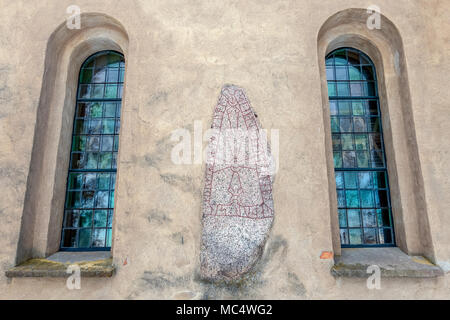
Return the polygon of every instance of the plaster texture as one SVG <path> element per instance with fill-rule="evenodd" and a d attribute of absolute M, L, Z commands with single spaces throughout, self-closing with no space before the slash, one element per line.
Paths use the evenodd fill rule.
<path fill-rule="evenodd" d="M 15 1 L 0 0 L 0 299 L 57 299 L 242 299 L 409 299 L 450 298 L 450 196 L 450 124 L 449 117 L 450 49 L 449 0 L 288 0 L 210 1 L 146 0 L 112 1 L 67 0 Z M 410 256 L 423 256 L 443 269 L 446 274 L 433 278 L 382 278 L 380 291 L 367 289 L 365 278 L 334 277 L 329 270 L 335 265 L 334 259 L 319 259 L 323 251 L 332 251 L 338 258 L 340 251 L 325 70 L 325 54 L 341 45 L 356 47 L 368 54 L 377 67 L 396 239 L 399 249 Z M 276 215 L 260 258 L 238 283 L 211 283 L 201 278 L 202 210 L 206 163 L 178 165 L 171 161 L 172 131 L 185 127 L 193 136 L 195 120 L 200 120 L 204 131 L 210 126 L 218 93 L 226 82 L 244 88 L 257 112 L 262 128 L 279 130 L 279 167 L 273 181 L 273 198 Z M 4 272 L 31 258 L 44 259 L 58 251 L 79 67 L 91 53 L 107 49 L 123 52 L 126 61 L 111 254 L 116 273 L 109 278 L 82 277 L 80 290 L 67 290 L 65 279 L 44 277 L 8 278 Z M 67 7 L 75 4 L 81 8 L 81 29 L 66 28 Z M 381 9 L 381 29 L 367 29 L 367 7 L 374 4 Z"/>

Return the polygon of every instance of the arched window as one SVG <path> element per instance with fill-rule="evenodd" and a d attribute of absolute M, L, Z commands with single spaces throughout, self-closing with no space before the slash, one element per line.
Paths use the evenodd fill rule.
<path fill-rule="evenodd" d="M 69 169 L 67 182 L 66 195 L 61 242 L 61 250 L 110 250 L 111 245 L 115 182 L 116 178 L 116 163 L 119 139 L 121 101 L 125 66 L 123 55 L 113 51 L 102 51 L 91 56 L 82 65 L 79 76 Z"/>
<path fill-rule="evenodd" d="M 374 65 L 368 56 L 360 51 L 350 48 L 340 48 L 330 53 L 326 58 L 326 71 L 330 110 L 333 153 L 338 204 L 338 209 L 341 243 L 342 247 L 375 246 L 394 246 L 394 236 L 386 162 L 384 147 L 376 73 Z"/>

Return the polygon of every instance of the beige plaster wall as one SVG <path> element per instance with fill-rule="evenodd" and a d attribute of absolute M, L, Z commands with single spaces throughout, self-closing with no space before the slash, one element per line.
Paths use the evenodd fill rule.
<path fill-rule="evenodd" d="M 424 209 L 427 216 L 435 260 L 446 270 L 450 272 L 450 216 L 447 212 L 450 205 L 450 158 L 448 100 L 450 29 L 447 16 L 450 5 L 446 0 L 308 1 L 95 1 L 0 1 L 0 236 L 0 298 L 171 298 L 183 295 L 199 298 L 450 298 L 449 275 L 436 279 L 382 279 L 382 290 L 367 290 L 364 279 L 335 279 L 329 273 L 333 260 L 319 260 L 320 252 L 333 250 L 330 214 L 330 201 L 320 74 L 317 39 L 319 30 L 328 17 L 347 8 L 365 8 L 374 3 L 397 28 L 402 38 L 410 92 L 411 108 L 420 165 L 417 183 L 423 185 Z M 114 228 L 113 254 L 118 273 L 109 279 L 82 279 L 81 290 L 67 290 L 64 279 L 5 278 L 4 271 L 16 264 L 33 143 L 44 73 L 47 45 L 50 36 L 67 18 L 66 7 L 76 3 L 83 12 L 105 14 L 121 22 L 128 36 L 126 81 L 124 93 Z M 201 229 L 201 197 L 205 165 L 174 166 L 170 158 L 172 129 L 193 128 L 194 120 L 202 120 L 204 130 L 210 125 L 213 109 L 221 88 L 226 82 L 244 87 L 264 129 L 280 129 L 279 169 L 274 183 L 275 221 L 262 259 L 253 278 L 239 286 L 213 286 L 198 280 L 199 251 Z M 34 224 L 29 231 L 39 240 Z"/>

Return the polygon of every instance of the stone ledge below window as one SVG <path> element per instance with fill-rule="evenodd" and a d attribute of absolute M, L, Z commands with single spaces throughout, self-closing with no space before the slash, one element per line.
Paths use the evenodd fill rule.
<path fill-rule="evenodd" d="M 432 278 L 444 275 L 443 269 L 433 264 L 425 258 L 421 256 L 409 256 L 396 247 L 390 248 L 343 248 L 340 256 L 335 256 L 335 264 L 331 269 L 332 275 L 336 277 L 357 277 L 366 278 L 374 272 L 367 273 L 367 268 L 372 265 L 376 265 L 380 267 L 381 277 L 400 277 L 423 278 Z"/>
<path fill-rule="evenodd" d="M 113 264 L 110 252 L 58 252 L 46 258 L 34 258 L 27 261 L 6 271 L 5 273 L 7 277 L 11 278 L 16 277 L 67 277 L 71 274 L 66 272 L 68 267 L 74 264 L 79 266 L 80 268 L 81 277 L 110 277 L 114 274 L 115 268 Z"/>

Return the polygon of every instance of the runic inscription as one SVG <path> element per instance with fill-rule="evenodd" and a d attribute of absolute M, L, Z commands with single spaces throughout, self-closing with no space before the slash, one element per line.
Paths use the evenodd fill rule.
<path fill-rule="evenodd" d="M 201 272 L 203 277 L 211 280 L 234 279 L 248 271 L 257 261 L 260 256 L 274 217 L 274 209 L 272 195 L 272 171 L 273 165 L 265 134 L 261 129 L 254 112 L 243 90 L 236 86 L 228 85 L 223 87 L 214 113 L 212 128 L 214 133 L 210 139 L 208 147 L 205 181 L 203 196 L 203 228 L 201 258 Z"/>

